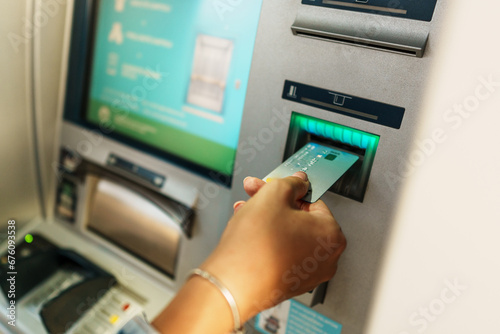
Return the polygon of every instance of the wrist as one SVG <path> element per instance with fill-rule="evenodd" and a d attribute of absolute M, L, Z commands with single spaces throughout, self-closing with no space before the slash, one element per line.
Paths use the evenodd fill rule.
<path fill-rule="evenodd" d="M 183 333 L 187 334 L 196 333 L 228 333 L 232 331 L 233 327 L 233 320 L 230 308 L 224 298 L 217 289 L 211 283 L 200 277 L 194 276 L 189 278 L 173 300 L 162 313 L 153 322 L 153 326 L 163 333 Z"/>
<path fill-rule="evenodd" d="M 190 271 L 188 279 L 194 276 L 200 277 L 209 282 L 214 286 L 225 299 L 231 311 L 233 319 L 233 333 L 242 333 L 242 323 L 240 319 L 240 313 L 238 307 L 234 298 L 232 294 L 222 282 L 216 277 L 211 274 L 211 273 L 199 268 L 197 268 Z"/>
<path fill-rule="evenodd" d="M 238 265 L 234 262 L 216 257 L 211 257 L 200 267 L 215 276 L 224 284 L 231 293 L 236 303 L 239 312 L 241 323 L 244 323 L 261 311 L 275 305 L 277 301 L 283 298 L 277 290 L 273 293 L 269 293 L 268 286 L 277 286 L 271 282 L 265 282 L 270 277 L 261 274 L 259 282 L 255 282 L 252 278 L 253 276 L 248 273 L 252 266 Z"/>

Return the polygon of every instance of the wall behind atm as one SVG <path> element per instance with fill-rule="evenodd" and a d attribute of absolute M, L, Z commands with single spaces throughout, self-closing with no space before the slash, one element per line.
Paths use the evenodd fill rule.
<path fill-rule="evenodd" d="M 56 141 L 58 92 L 65 13 L 65 1 L 26 0 L 22 1 L 0 1 L 0 77 L 2 81 L 0 85 L 0 187 L 0 231 L 4 230 L 8 219 L 15 219 L 19 227 L 34 218 L 45 215 L 45 208 L 49 199 L 51 190 L 50 184 L 55 175 L 50 167 L 54 161 L 53 153 Z M 41 161 L 42 169 L 38 169 L 38 161 Z"/>
<path fill-rule="evenodd" d="M 451 7 L 444 33 L 445 44 L 440 45 L 425 104 L 426 114 L 417 138 L 420 143 L 438 128 L 446 131 L 446 141 L 438 146 L 415 171 L 405 187 L 396 219 L 398 223 L 391 236 L 375 303 L 372 308 L 371 325 L 366 333 L 413 334 L 432 334 L 499 333 L 500 321 L 499 313 L 500 285 L 499 255 L 500 215 L 500 158 L 498 154 L 498 125 L 500 121 L 500 45 L 498 41 L 500 2 L 493 0 L 477 2 L 456 0 Z M 456 113 L 460 106 L 465 113 Z M 419 150 L 416 145 L 411 151 Z"/>

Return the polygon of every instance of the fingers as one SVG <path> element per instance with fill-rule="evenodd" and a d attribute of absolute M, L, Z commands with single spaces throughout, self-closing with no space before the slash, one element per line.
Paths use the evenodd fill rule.
<path fill-rule="evenodd" d="M 305 181 L 308 181 L 308 177 L 306 173 L 301 171 L 295 173 L 291 176 L 293 177 L 297 177 Z"/>
<path fill-rule="evenodd" d="M 328 216 L 332 216 L 331 210 L 328 207 L 322 200 L 318 200 L 317 202 L 313 203 L 308 203 L 302 208 L 306 211 L 320 215 Z"/>
<path fill-rule="evenodd" d="M 280 190 L 281 194 L 295 206 L 299 205 L 294 203 L 304 197 L 308 190 L 309 184 L 308 177 L 306 173 L 302 172 L 297 172 L 292 175 L 283 179 L 279 182 L 285 182 L 289 188 L 288 191 Z M 257 194 L 262 187 L 267 183 L 260 179 L 253 177 L 248 177 L 243 180 L 243 185 L 246 192 L 250 197 L 252 197 Z M 233 207 L 236 213 L 236 207 Z"/>
<path fill-rule="evenodd" d="M 253 177 L 248 177 L 243 180 L 243 185 L 246 193 L 251 197 L 255 195 L 260 189 L 260 188 L 266 184 L 263 180 Z"/>

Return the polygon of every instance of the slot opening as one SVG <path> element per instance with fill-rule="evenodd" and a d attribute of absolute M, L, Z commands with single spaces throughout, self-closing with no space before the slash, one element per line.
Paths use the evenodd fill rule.
<path fill-rule="evenodd" d="M 361 18 L 351 20 L 346 18 L 338 17 L 316 17 L 303 13 L 299 13 L 291 27 L 291 30 L 294 35 L 325 41 L 367 48 L 380 51 L 421 58 L 423 57 L 427 43 L 429 34 L 428 30 L 421 28 L 415 28 L 410 31 L 395 22 L 386 24 L 375 32 L 363 31 L 364 23 Z"/>
<path fill-rule="evenodd" d="M 346 152 L 357 155 L 359 159 L 329 190 L 342 196 L 363 202 L 368 183 L 380 136 L 374 134 L 298 113 L 292 111 L 292 114 L 283 161 L 292 155 L 299 149 L 310 141 L 320 142 Z"/>
<path fill-rule="evenodd" d="M 297 30 L 293 32 L 298 36 L 333 42 L 361 47 L 389 52 L 394 53 L 417 57 L 419 57 L 419 53 L 415 50 L 407 49 L 403 47 L 391 46 L 387 44 L 383 45 L 364 39 L 352 37 L 344 37 L 340 35 L 330 35 L 322 34 L 317 32 L 313 32 L 299 31 Z"/>
<path fill-rule="evenodd" d="M 118 168 L 119 164 L 101 166 L 85 159 L 75 158 L 78 154 L 62 148 L 61 153 L 61 179 L 58 189 L 55 212 L 56 220 L 72 224 L 97 237 L 104 243 L 136 258 L 169 277 L 175 279 L 181 242 L 187 238 L 191 238 L 194 221 L 194 209 L 183 204 L 159 192 L 153 184 L 123 169 Z M 65 205 L 66 210 L 61 211 L 60 206 L 68 202 L 72 205 Z M 72 215 L 63 215 L 68 211 Z"/>

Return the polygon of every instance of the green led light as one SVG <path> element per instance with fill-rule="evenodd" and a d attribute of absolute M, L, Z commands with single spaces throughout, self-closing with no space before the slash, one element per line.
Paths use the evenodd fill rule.
<path fill-rule="evenodd" d="M 31 234 L 27 234 L 25 237 L 25 241 L 28 243 L 34 242 L 33 241 L 33 236 Z"/>
<path fill-rule="evenodd" d="M 360 147 L 362 146 L 362 137 L 360 133 L 356 132 L 354 132 L 352 137 L 353 139 L 353 145 Z"/>
<path fill-rule="evenodd" d="M 333 128 L 332 124 L 327 124 L 327 129 L 326 134 L 325 132 L 327 138 L 333 138 L 334 134 L 334 126 Z"/>
<path fill-rule="evenodd" d="M 361 136 L 361 143 L 360 147 L 368 147 L 370 140 L 371 139 L 367 136 Z"/>
<path fill-rule="evenodd" d="M 326 137 L 327 135 L 326 136 L 326 132 L 325 130 L 326 126 L 323 122 L 320 122 L 316 123 L 317 132 L 321 134 L 322 136 Z"/>
<path fill-rule="evenodd" d="M 292 113 L 292 124 L 297 125 L 302 129 L 314 135 L 330 139 L 335 141 L 339 141 L 349 145 L 358 147 L 363 149 L 374 148 L 378 147 L 379 136 L 359 130 L 351 128 L 319 119 L 313 117 L 295 113 Z"/>
<path fill-rule="evenodd" d="M 343 132 L 343 141 L 344 143 L 348 143 L 349 145 L 354 146 L 352 142 L 352 132 L 350 130 L 346 129 L 344 129 Z"/>

